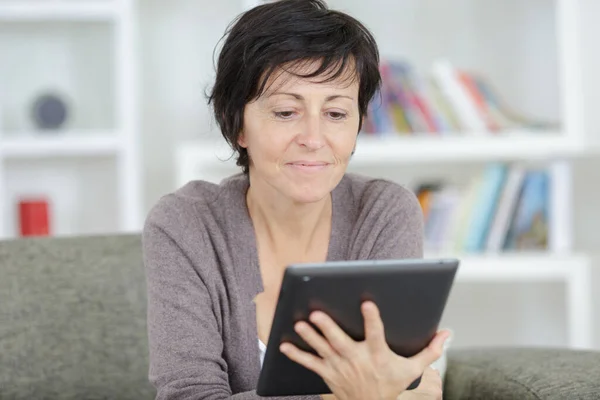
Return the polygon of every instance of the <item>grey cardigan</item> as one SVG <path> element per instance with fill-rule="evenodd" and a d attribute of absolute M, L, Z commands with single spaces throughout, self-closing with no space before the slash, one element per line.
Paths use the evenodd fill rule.
<path fill-rule="evenodd" d="M 260 364 L 254 299 L 263 289 L 259 267 L 253 226 L 246 207 L 245 196 L 249 183 L 245 175 L 235 175 L 218 185 L 202 181 L 195 181 L 160 199 L 148 214 L 143 233 L 143 246 L 148 295 L 148 326 L 150 361 L 149 379 L 157 389 L 157 399 L 258 399 L 255 390 L 261 368 Z M 422 258 L 423 219 L 420 207 L 413 193 L 401 186 L 388 181 L 347 174 L 332 192 L 333 211 L 331 235 L 327 260 L 340 260 L 403 258 Z M 319 396 L 303 396 L 296 399 L 317 399 Z"/>

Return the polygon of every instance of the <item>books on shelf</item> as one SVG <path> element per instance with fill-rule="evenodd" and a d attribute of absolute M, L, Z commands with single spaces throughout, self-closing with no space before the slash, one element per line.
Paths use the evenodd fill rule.
<path fill-rule="evenodd" d="M 465 187 L 447 185 L 442 182 L 423 182 L 414 189 L 422 208 L 425 221 L 425 237 L 426 249 L 431 252 L 446 253 L 495 253 L 505 251 L 544 251 L 549 249 L 549 239 L 551 223 L 549 212 L 551 176 L 547 170 L 530 168 L 520 165 L 509 165 L 497 163 L 489 165 Z"/>
<path fill-rule="evenodd" d="M 380 66 L 382 81 L 381 89 L 369 106 L 368 115 L 363 126 L 363 132 L 370 134 L 399 134 L 403 135 L 426 134 L 444 135 L 453 133 L 492 134 L 510 130 L 541 130 L 558 129 L 557 124 L 531 120 L 514 112 L 504 104 L 497 92 L 483 75 L 457 68 L 447 60 L 442 59 L 434 62 L 428 73 L 422 73 L 405 61 L 383 61 Z"/>

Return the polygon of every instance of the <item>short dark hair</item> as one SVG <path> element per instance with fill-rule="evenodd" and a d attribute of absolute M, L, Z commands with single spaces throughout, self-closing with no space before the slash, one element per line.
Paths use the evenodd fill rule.
<path fill-rule="evenodd" d="M 212 104 L 215 118 L 222 134 L 233 150 L 238 153 L 237 165 L 242 167 L 244 173 L 248 172 L 250 162 L 247 151 L 238 144 L 238 139 L 243 127 L 243 120 L 245 105 L 263 95 L 267 81 L 277 68 L 299 65 L 308 61 L 320 61 L 320 67 L 310 73 L 294 75 L 306 78 L 324 76 L 323 82 L 334 80 L 341 76 L 351 62 L 355 71 L 353 78 L 359 80 L 359 94 L 358 98 L 360 117 L 359 132 L 370 102 L 382 83 L 379 71 L 379 51 L 374 37 L 362 23 L 347 14 L 329 9 L 323 0 L 280 0 L 252 8 L 236 18 L 227 29 L 223 38 L 227 37 L 218 58 L 215 83 L 208 98 L 208 104 Z"/>

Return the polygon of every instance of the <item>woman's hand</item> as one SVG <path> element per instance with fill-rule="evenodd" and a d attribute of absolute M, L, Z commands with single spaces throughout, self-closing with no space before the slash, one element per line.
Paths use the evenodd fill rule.
<path fill-rule="evenodd" d="M 365 340 L 357 343 L 345 333 L 329 316 L 322 312 L 312 312 L 308 319 L 319 328 L 323 335 L 318 334 L 307 322 L 298 322 L 295 327 L 296 332 L 303 338 L 305 342 L 317 352 L 319 356 L 301 350 L 289 343 L 283 343 L 279 349 L 292 360 L 320 375 L 338 400 L 394 400 L 437 359 L 442 355 L 444 342 L 450 334 L 447 330 L 439 332 L 425 349 L 413 357 L 407 358 L 395 354 L 386 343 L 384 329 L 378 309 L 374 303 L 366 302 L 361 306 L 365 322 Z"/>
<path fill-rule="evenodd" d="M 408 391 L 404 391 L 396 400 L 443 400 L 443 382 L 439 373 L 440 372 L 431 367 L 427 367 L 424 372 L 420 384 L 416 389 Z M 322 400 L 337 400 L 334 395 L 321 395 Z"/>
<path fill-rule="evenodd" d="M 398 398 L 398 400 L 442 400 L 443 396 L 443 383 L 439 371 L 429 367 L 424 372 L 420 384 L 416 389 L 403 392 Z"/>

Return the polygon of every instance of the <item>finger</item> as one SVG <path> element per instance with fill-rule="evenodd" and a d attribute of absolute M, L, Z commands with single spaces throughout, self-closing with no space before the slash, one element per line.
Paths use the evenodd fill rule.
<path fill-rule="evenodd" d="M 330 358 L 337 355 L 335 351 L 331 346 L 328 341 L 307 323 L 305 322 L 298 322 L 295 326 L 295 330 L 307 344 L 315 350 L 321 357 L 326 358 Z"/>
<path fill-rule="evenodd" d="M 299 349 L 291 343 L 282 343 L 280 346 L 280 351 L 293 361 L 314 372 L 320 376 L 325 379 L 327 375 L 328 370 L 326 365 L 324 361 L 320 358 L 310 353 L 303 351 Z"/>
<path fill-rule="evenodd" d="M 440 358 L 443 353 L 443 347 L 444 343 L 450 335 L 450 332 L 444 330 L 437 333 L 436 335 L 426 348 L 414 356 L 410 357 L 410 359 L 416 361 L 418 365 L 421 370 L 425 370 L 428 366 Z"/>
<path fill-rule="evenodd" d="M 368 345 L 372 351 L 384 351 L 387 347 L 387 343 L 385 337 L 384 325 L 381 319 L 378 307 L 372 301 L 368 301 L 362 304 L 362 311 L 365 324 L 365 336 Z"/>
<path fill-rule="evenodd" d="M 314 323 L 318 327 L 334 350 L 340 355 L 345 356 L 350 356 L 354 342 L 328 315 L 322 312 L 316 311 L 309 316 L 310 321 Z"/>

